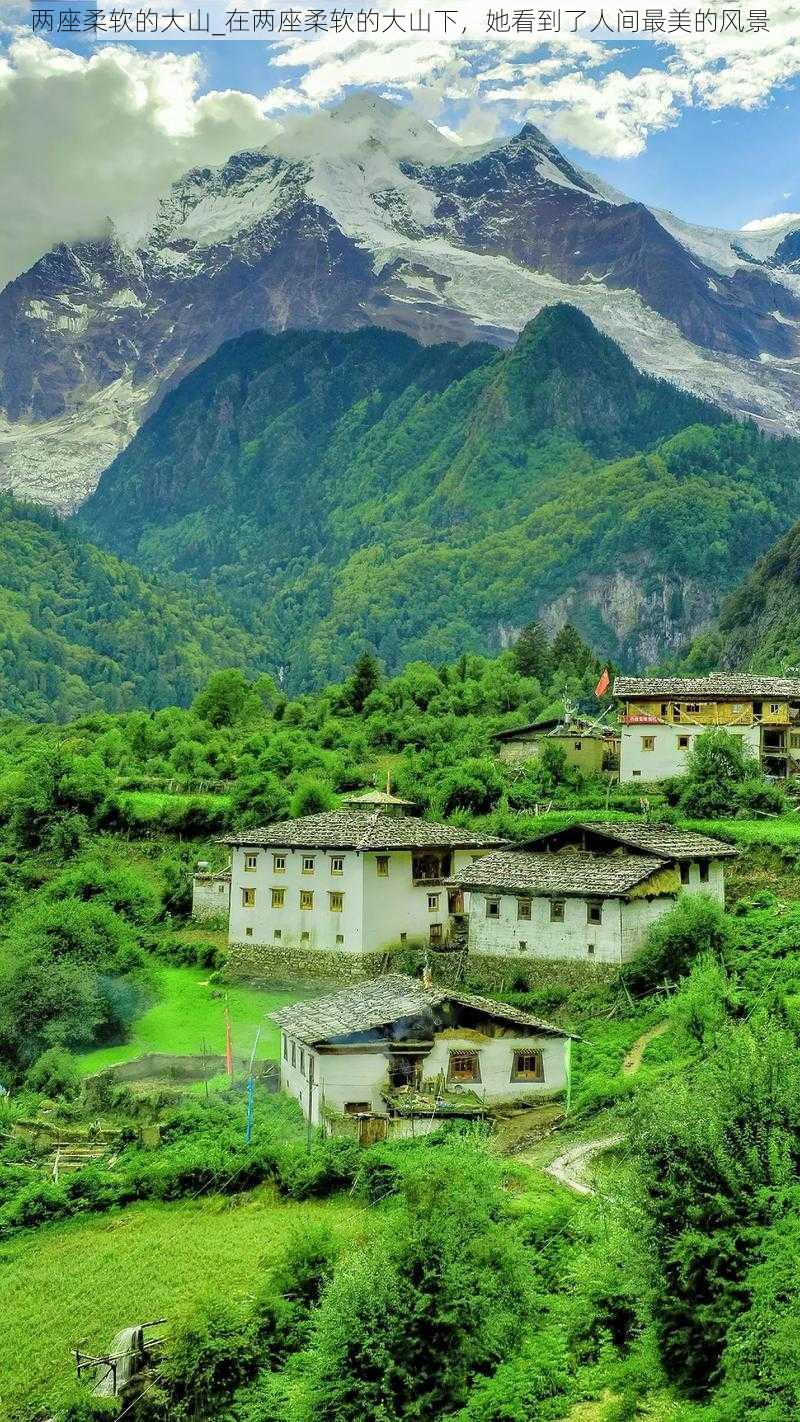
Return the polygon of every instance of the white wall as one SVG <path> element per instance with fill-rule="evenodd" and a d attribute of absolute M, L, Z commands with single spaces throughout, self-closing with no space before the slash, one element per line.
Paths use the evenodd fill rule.
<path fill-rule="evenodd" d="M 442 934 L 446 938 L 450 920 L 448 912 L 448 887 L 441 884 L 414 884 L 412 874 L 412 851 L 394 851 L 389 856 L 389 875 L 378 877 L 376 865 L 377 855 L 369 852 L 363 855 L 364 913 L 364 952 L 375 951 L 401 940 L 403 933 L 409 940 L 418 939 L 429 940 L 431 924 L 442 924 Z M 451 873 L 456 874 L 487 851 L 455 849 L 451 857 Z M 429 894 L 438 898 L 437 906 L 432 909 L 428 906 Z"/>
<path fill-rule="evenodd" d="M 619 899 L 607 898 L 602 901 L 602 920 L 599 925 L 587 922 L 587 898 L 567 897 L 564 901 L 564 922 L 550 922 L 550 898 L 539 897 L 531 899 L 531 920 L 518 920 L 518 896 L 512 894 L 492 895 L 472 889 L 470 899 L 468 947 L 475 953 L 507 957 L 595 961 L 616 963 L 621 961 L 622 946 L 621 903 Z M 500 897 L 500 918 L 487 918 L 486 913 L 487 898 Z M 589 945 L 594 945 L 594 954 L 589 953 Z"/>
<path fill-rule="evenodd" d="M 442 1072 L 446 1081 L 450 1052 L 459 1050 L 478 1051 L 481 1077 L 481 1083 L 467 1084 L 467 1088 L 489 1103 L 537 1094 L 549 1094 L 562 1089 L 566 1083 L 566 1044 L 564 1038 L 526 1035 L 490 1038 L 477 1041 L 474 1034 L 462 1039 L 448 1033 L 435 1036 L 433 1049 L 424 1060 L 422 1068 L 423 1080 L 435 1079 Z M 514 1050 L 540 1050 L 543 1055 L 544 1082 L 511 1082 Z"/>
<path fill-rule="evenodd" d="M 621 727 L 620 782 L 655 781 L 672 776 L 678 776 L 686 772 L 688 759 L 695 737 L 711 728 L 701 725 L 657 725 L 640 724 Z M 739 736 L 754 756 L 759 756 L 760 728 L 756 725 L 751 727 L 725 728 L 730 734 Z M 654 750 L 644 750 L 644 743 L 648 738 L 655 741 Z M 688 738 L 688 748 L 679 749 L 679 738 Z"/>
<path fill-rule="evenodd" d="M 362 859 L 353 851 L 338 851 L 343 861 L 343 874 L 334 875 L 331 870 L 332 851 L 267 848 L 257 850 L 238 847 L 233 852 L 229 939 L 233 943 L 289 944 L 300 948 L 362 952 L 363 936 Z M 342 913 L 330 911 L 328 893 L 332 891 L 345 895 Z M 254 888 L 257 894 L 255 908 L 243 907 L 244 888 Z M 313 909 L 300 909 L 300 893 L 307 890 L 314 892 Z M 272 908 L 272 887 L 285 890 L 283 908 Z M 284 872 L 274 872 L 274 854 L 284 855 L 286 863 Z M 302 866 L 305 855 L 314 855 L 314 873 L 303 872 Z M 256 871 L 245 870 L 245 855 L 256 853 Z"/>
<path fill-rule="evenodd" d="M 229 910 L 231 881 L 227 876 L 197 875 L 193 878 L 192 901 L 192 917 L 201 920 L 228 914 Z"/>

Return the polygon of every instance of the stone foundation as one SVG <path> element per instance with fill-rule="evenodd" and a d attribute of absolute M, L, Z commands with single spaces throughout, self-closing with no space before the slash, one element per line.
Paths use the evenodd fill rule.
<path fill-rule="evenodd" d="M 227 981 L 237 981 L 265 987 L 290 987 L 307 981 L 322 984 L 344 985 L 375 977 L 388 970 L 389 955 L 385 953 L 361 954 L 330 951 L 301 950 L 294 946 L 239 944 L 232 944 L 223 974 Z"/>

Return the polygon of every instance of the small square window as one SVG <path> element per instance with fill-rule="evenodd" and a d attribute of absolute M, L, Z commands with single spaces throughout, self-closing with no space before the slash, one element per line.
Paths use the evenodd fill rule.
<path fill-rule="evenodd" d="M 699 874 L 700 882 L 705 883 L 709 883 L 709 865 L 708 861 L 700 861 L 699 866 Z"/>
<path fill-rule="evenodd" d="M 286 856 L 282 854 L 273 854 L 273 869 L 275 873 L 284 873 L 286 870 Z"/>
<path fill-rule="evenodd" d="M 249 926 L 245 928 L 245 936 L 252 937 L 253 933 L 253 928 Z"/>
<path fill-rule="evenodd" d="M 680 735 L 678 738 L 678 746 L 679 750 L 685 750 L 689 749 L 690 739 L 687 735 Z"/>
<path fill-rule="evenodd" d="M 242 906 L 249 909 L 255 907 L 256 901 L 256 890 L 253 888 L 244 888 L 242 891 Z"/>
<path fill-rule="evenodd" d="M 555 900 L 550 901 L 550 922 L 563 922 L 565 915 L 565 900 Z"/>
<path fill-rule="evenodd" d="M 532 910 L 531 900 L 526 898 L 520 898 L 517 902 L 517 916 L 518 920 L 523 920 L 530 921 Z"/>
<path fill-rule="evenodd" d="M 273 932 L 273 938 L 277 941 L 281 940 L 282 935 L 282 931 L 279 929 L 275 929 Z"/>
<path fill-rule="evenodd" d="M 587 922 L 593 924 L 600 924 L 602 921 L 602 902 L 598 900 L 590 900 L 587 904 Z"/>
<path fill-rule="evenodd" d="M 428 894 L 427 899 L 429 912 L 437 912 L 439 905 L 439 894 Z"/>
<path fill-rule="evenodd" d="M 691 714 L 698 714 L 700 711 L 700 704 L 695 702 L 685 703 L 684 711 Z"/>
<path fill-rule="evenodd" d="M 780 710 L 780 703 L 770 703 L 770 714 L 777 714 Z"/>
<path fill-rule="evenodd" d="M 314 898 L 313 891 L 304 890 L 300 892 L 300 906 L 301 910 L 309 910 L 313 909 Z"/>
<path fill-rule="evenodd" d="M 497 919 L 500 917 L 500 903 L 499 899 L 486 899 L 486 917 Z"/>
<path fill-rule="evenodd" d="M 255 871 L 257 867 L 257 854 L 253 853 L 246 853 L 244 857 L 244 865 L 245 871 L 250 872 Z"/>
<path fill-rule="evenodd" d="M 650 735 L 642 736 L 642 750 L 645 752 L 653 752 L 655 749 L 655 737 Z"/>
<path fill-rule="evenodd" d="M 344 896 L 342 892 L 333 891 L 329 893 L 329 907 L 331 912 L 339 913 L 343 911 L 343 900 Z"/>
<path fill-rule="evenodd" d="M 307 942 L 310 941 L 310 933 L 307 931 L 303 931 L 301 934 L 301 941 Z"/>
<path fill-rule="evenodd" d="M 518 946 L 521 951 L 527 950 L 527 941 L 519 940 L 518 942 Z"/>
<path fill-rule="evenodd" d="M 400 935 L 400 941 L 402 942 L 406 942 L 407 940 L 407 932 L 401 932 Z"/>
<path fill-rule="evenodd" d="M 543 1057 L 541 1050 L 523 1050 L 513 1051 L 511 1080 L 519 1082 L 529 1081 L 544 1082 Z"/>
<path fill-rule="evenodd" d="M 344 860 L 342 856 L 333 856 L 330 862 L 331 874 L 338 876 L 343 874 Z"/>
<path fill-rule="evenodd" d="M 595 952 L 595 945 L 590 943 L 587 947 L 587 952 L 589 956 L 594 956 Z"/>
<path fill-rule="evenodd" d="M 574 745 L 574 749 L 580 751 L 582 747 L 582 740 L 575 740 Z"/>
<path fill-rule="evenodd" d="M 344 943 L 344 935 L 337 932 L 335 941 L 338 945 Z"/>
<path fill-rule="evenodd" d="M 481 1078 L 480 1072 L 479 1055 L 477 1051 L 454 1051 L 450 1053 L 448 1068 L 448 1081 L 455 1082 L 480 1082 Z"/>
<path fill-rule="evenodd" d="M 283 908 L 285 901 L 285 888 L 275 888 L 273 887 L 271 891 L 271 905 L 273 909 Z"/>
<path fill-rule="evenodd" d="M 302 861 L 302 872 L 305 874 L 311 874 L 314 872 L 315 862 L 314 856 L 303 856 Z"/>
<path fill-rule="evenodd" d="M 389 874 L 389 855 L 378 855 L 376 858 L 376 871 L 378 876 L 385 877 Z"/>
<path fill-rule="evenodd" d="M 667 718 L 668 714 L 668 703 L 661 703 L 660 708 L 660 715 L 662 719 Z"/>
<path fill-rule="evenodd" d="M 632 775 L 634 778 L 641 777 L 641 769 L 632 769 Z"/>

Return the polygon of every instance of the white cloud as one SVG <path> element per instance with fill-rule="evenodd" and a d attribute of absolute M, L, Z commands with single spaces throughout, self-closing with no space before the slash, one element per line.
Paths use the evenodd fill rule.
<path fill-rule="evenodd" d="M 276 130 L 258 99 L 238 91 L 199 93 L 203 70 L 197 55 L 166 52 L 155 55 L 119 46 L 104 47 L 87 59 L 29 37 L 15 39 L 0 64 L 0 188 L 3 216 L 0 232 L 0 286 L 25 269 L 56 242 L 98 235 L 109 217 L 124 230 L 141 231 L 159 195 L 191 165 L 220 162 L 238 149 L 265 144 Z"/>
<path fill-rule="evenodd" d="M 768 217 L 750 220 L 742 226 L 741 230 L 745 232 L 757 232 L 766 231 L 784 226 L 800 220 L 800 213 L 784 212 Z"/>

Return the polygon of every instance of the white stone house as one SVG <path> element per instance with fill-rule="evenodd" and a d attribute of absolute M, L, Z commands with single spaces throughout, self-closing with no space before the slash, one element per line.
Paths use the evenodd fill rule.
<path fill-rule="evenodd" d="M 645 854 L 601 855 L 577 852 L 559 854 L 505 851 L 489 853 L 454 878 L 469 897 L 468 952 L 488 957 L 526 961 L 540 959 L 620 964 L 632 958 L 644 941 L 651 925 L 675 904 L 681 889 L 679 866 Z"/>
<path fill-rule="evenodd" d="M 229 916 L 231 885 L 231 875 L 228 869 L 217 872 L 212 872 L 208 863 L 200 862 L 193 877 L 192 892 L 192 918 L 199 921 Z"/>
<path fill-rule="evenodd" d="M 619 823 L 584 822 L 546 833 L 520 847 L 531 852 L 567 854 L 581 852 L 620 857 L 633 854 L 641 854 L 677 868 L 681 892 L 708 894 L 723 907 L 725 903 L 725 861 L 738 857 L 738 851 L 734 846 L 708 836 L 679 829 L 671 825 L 638 821 Z"/>
<path fill-rule="evenodd" d="M 375 812 L 333 811 L 227 835 L 222 842 L 232 847 L 229 943 L 289 947 L 306 952 L 364 954 L 380 952 L 392 944 L 422 940 L 436 946 L 447 941 L 453 921 L 464 914 L 462 891 L 448 880 L 489 849 L 503 843 L 495 837 L 407 816 Z"/>
<path fill-rule="evenodd" d="M 759 762 L 764 773 L 779 778 L 800 774 L 800 679 L 734 673 L 692 678 L 652 678 L 616 677 L 613 690 L 621 705 L 620 781 L 624 783 L 651 782 L 685 773 L 696 737 L 713 727 L 739 737 L 748 753 Z"/>
<path fill-rule="evenodd" d="M 569 1033 L 512 1006 L 433 986 L 404 975 L 386 975 L 322 997 L 298 1003 L 271 1014 L 281 1030 L 281 1088 L 299 1101 L 306 1118 L 316 1124 L 343 1117 L 414 1118 L 418 1130 L 454 1116 L 475 1115 L 501 1103 L 551 1097 L 565 1090 L 568 1068 Z"/>

